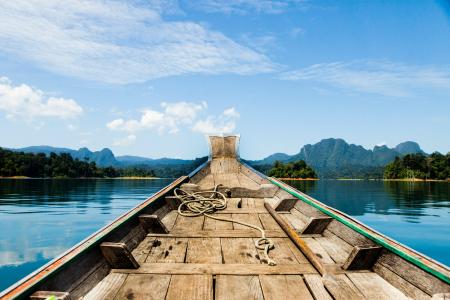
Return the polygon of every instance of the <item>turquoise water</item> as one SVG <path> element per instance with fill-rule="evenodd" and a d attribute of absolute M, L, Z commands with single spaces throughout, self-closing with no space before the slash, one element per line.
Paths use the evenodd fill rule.
<path fill-rule="evenodd" d="M 142 201 L 172 181 L 170 180 L 34 180 L 0 180 L 0 291 L 41 266 Z M 323 202 L 359 219 L 379 231 L 450 266 L 450 187 L 450 183 L 417 183 L 370 181 L 344 181 L 324 180 L 315 182 L 305 182 L 293 181 L 289 183 Z"/>
<path fill-rule="evenodd" d="M 168 179 L 154 180 L 114 180 L 100 179 L 90 180 L 74 179 L 43 180 L 39 179 L 21 180 L 4 179 L 0 181 L 0 291 L 46 263 L 141 202 L 172 181 Z"/>
<path fill-rule="evenodd" d="M 285 181 L 289 184 L 326 204 L 344 212 L 354 217 L 378 231 L 436 260 L 450 266 L 450 182 L 401 182 L 320 180 L 320 181 Z"/>

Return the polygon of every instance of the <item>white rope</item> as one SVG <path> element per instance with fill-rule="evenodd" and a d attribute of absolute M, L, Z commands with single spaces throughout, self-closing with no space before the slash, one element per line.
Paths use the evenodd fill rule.
<path fill-rule="evenodd" d="M 260 257 L 260 261 L 274 267 L 277 263 L 267 255 L 270 250 L 274 248 L 274 242 L 265 236 L 265 230 L 255 225 L 226 218 L 218 217 L 211 214 L 218 210 L 224 210 L 227 206 L 227 199 L 224 194 L 218 191 L 217 189 L 219 185 L 216 185 L 213 191 L 200 191 L 191 193 L 179 188 L 175 189 L 174 192 L 175 196 L 182 202 L 178 207 L 178 213 L 183 216 L 188 217 L 195 217 L 203 215 L 206 217 L 217 220 L 222 221 L 235 223 L 259 230 L 262 236 L 255 241 L 255 247 L 260 250 L 264 250 L 264 257 Z"/>

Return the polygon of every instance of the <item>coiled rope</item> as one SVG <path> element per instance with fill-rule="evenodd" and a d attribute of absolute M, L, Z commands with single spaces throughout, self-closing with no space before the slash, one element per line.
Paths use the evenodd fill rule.
<path fill-rule="evenodd" d="M 178 207 L 178 214 L 187 217 L 195 217 L 203 215 L 209 218 L 221 221 L 235 223 L 259 230 L 262 236 L 255 241 L 255 247 L 260 250 L 263 250 L 264 256 L 260 257 L 260 261 L 274 267 L 277 263 L 267 255 L 271 249 L 274 249 L 274 242 L 265 236 L 265 230 L 259 226 L 227 218 L 218 217 L 211 214 L 216 211 L 223 210 L 227 207 L 227 199 L 224 194 L 217 190 L 220 185 L 216 185 L 213 191 L 209 191 L 189 192 L 180 188 L 176 188 L 174 191 L 175 196 L 182 202 Z"/>

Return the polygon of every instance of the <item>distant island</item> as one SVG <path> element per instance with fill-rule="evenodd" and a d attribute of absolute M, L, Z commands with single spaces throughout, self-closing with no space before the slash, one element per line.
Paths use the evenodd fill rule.
<path fill-rule="evenodd" d="M 303 160 L 299 160 L 294 162 L 284 164 L 280 161 L 276 161 L 273 166 L 268 172 L 268 176 L 286 179 L 316 179 L 317 175 L 314 170 L 310 167 Z"/>
<path fill-rule="evenodd" d="M 408 154 L 401 158 L 396 157 L 394 161 L 387 165 L 384 170 L 384 178 L 389 179 L 404 179 L 413 180 L 417 179 L 422 180 L 448 180 L 450 177 L 450 153 L 443 155 L 437 152 L 435 152 L 428 156 L 421 154 Z"/>

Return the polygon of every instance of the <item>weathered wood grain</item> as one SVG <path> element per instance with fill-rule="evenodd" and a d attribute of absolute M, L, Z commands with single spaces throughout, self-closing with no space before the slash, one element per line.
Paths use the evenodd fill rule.
<path fill-rule="evenodd" d="M 303 234 L 322 234 L 328 225 L 332 220 L 332 218 L 327 216 L 323 217 L 311 217 L 308 222 L 305 226 L 301 231 L 300 233 Z"/>
<path fill-rule="evenodd" d="M 328 253 L 321 245 L 321 244 L 316 241 L 315 238 L 302 238 L 316 256 L 325 264 L 333 264 L 334 262 L 333 260 Z"/>
<path fill-rule="evenodd" d="M 315 239 L 326 251 L 333 260 L 337 263 L 341 264 L 345 262 L 351 252 L 353 247 L 335 235 L 331 234 L 323 237 L 316 237 Z"/>
<path fill-rule="evenodd" d="M 258 214 L 254 213 L 250 214 L 232 214 L 232 219 L 236 221 L 244 222 L 255 226 L 262 227 L 262 225 L 259 219 Z M 233 223 L 233 228 L 236 230 L 246 230 L 250 228 L 250 227 L 241 224 L 235 223 Z"/>
<path fill-rule="evenodd" d="M 178 300 L 182 299 L 199 300 L 213 300 L 213 280 L 211 275 L 192 275 L 188 276 L 182 275 L 172 275 L 172 276 L 167 294 L 165 300 Z"/>
<path fill-rule="evenodd" d="M 326 274 L 323 278 L 323 282 L 325 287 L 335 300 L 355 300 L 364 299 L 364 297 L 349 279 L 344 274 L 334 275 Z"/>
<path fill-rule="evenodd" d="M 205 217 L 201 215 L 202 216 L 191 217 L 187 217 L 180 215 L 179 215 L 176 220 L 175 224 L 172 230 L 201 230 L 203 227 L 204 219 Z"/>
<path fill-rule="evenodd" d="M 346 261 L 343 263 L 342 268 L 346 270 L 367 270 L 371 269 L 373 265 L 381 253 L 382 247 L 369 245 L 370 246 L 355 246 Z"/>
<path fill-rule="evenodd" d="M 192 238 L 188 240 L 188 244 L 186 258 L 186 263 L 222 263 L 222 256 L 220 238 Z"/>
<path fill-rule="evenodd" d="M 332 300 L 332 298 L 325 288 L 322 281 L 322 277 L 318 274 L 304 274 L 305 281 L 308 287 L 315 299 L 326 300 Z"/>
<path fill-rule="evenodd" d="M 114 298 L 127 277 L 127 274 L 114 273 L 110 273 L 100 282 L 87 294 L 83 298 L 83 300 L 103 300 L 114 299 Z"/>
<path fill-rule="evenodd" d="M 196 231 L 182 230 L 174 230 L 167 234 L 157 234 L 151 233 L 147 236 L 162 237 L 184 237 L 188 238 L 213 237 L 245 237 L 249 238 L 256 237 L 260 237 L 261 235 L 260 231 L 255 229 L 237 230 L 221 230 L 200 230 Z M 282 231 L 278 230 L 266 230 L 266 237 L 286 237 L 286 233 Z"/>
<path fill-rule="evenodd" d="M 132 254 L 124 243 L 119 243 L 103 242 L 100 246 L 102 252 L 109 265 L 113 268 L 139 268 L 139 263 L 135 259 Z"/>
<path fill-rule="evenodd" d="M 205 217 L 205 220 L 203 226 L 203 230 L 233 230 L 233 223 L 219 220 L 216 220 L 211 218 Z M 231 214 L 221 214 L 218 217 L 224 218 L 231 219 Z"/>
<path fill-rule="evenodd" d="M 431 296 L 437 293 L 446 293 L 450 292 L 450 285 L 445 283 L 432 275 L 417 267 L 409 263 L 402 258 L 389 252 L 384 250 L 377 262 L 398 275 L 404 279 L 425 292 Z"/>
<path fill-rule="evenodd" d="M 317 274 L 317 272 L 310 263 L 295 264 L 283 265 L 269 266 L 266 264 L 261 264 L 259 262 L 254 264 L 248 263 L 236 263 L 214 264 L 175 263 L 143 263 L 139 269 L 112 269 L 111 273 L 132 274 L 178 274 L 193 275 L 197 274 L 236 275 L 256 275 L 260 274 L 273 275 L 311 274 Z"/>
<path fill-rule="evenodd" d="M 163 299 L 166 295 L 169 286 L 170 280 L 171 275 L 141 274 L 129 274 L 116 296 L 115 299 Z"/>
<path fill-rule="evenodd" d="M 170 263 L 168 262 L 177 263 L 184 262 L 187 247 L 187 243 L 188 239 L 184 238 L 167 238 L 157 237 L 153 242 L 152 247 L 147 257 L 146 262 L 163 262 Z"/>
<path fill-rule="evenodd" d="M 382 278 L 378 274 L 374 273 L 348 273 L 347 276 L 365 297 L 369 299 L 391 299 L 395 300 L 408 299 L 405 295 Z"/>
<path fill-rule="evenodd" d="M 280 226 L 278 224 L 272 217 L 269 213 L 265 213 L 263 214 L 259 214 L 259 218 L 264 229 L 269 230 L 282 230 Z"/>
<path fill-rule="evenodd" d="M 260 281 L 264 296 L 264 300 L 269 300 L 271 299 L 276 300 L 281 299 L 285 300 L 308 299 L 314 299 L 310 293 L 303 280 L 300 275 L 260 275 Z"/>
<path fill-rule="evenodd" d="M 216 292 L 215 299 L 218 300 L 264 300 L 264 299 L 258 276 L 246 276 L 224 275 L 218 275 L 216 278 Z"/>
<path fill-rule="evenodd" d="M 373 267 L 373 271 L 375 272 L 395 287 L 401 291 L 407 296 L 414 299 L 430 299 L 430 295 L 429 295 L 400 276 L 390 270 L 381 264 L 377 262 Z"/>
<path fill-rule="evenodd" d="M 222 252 L 225 265 L 226 264 L 244 263 L 253 264 L 259 264 L 260 262 L 258 253 L 255 247 L 254 242 L 252 238 L 221 238 Z"/>

